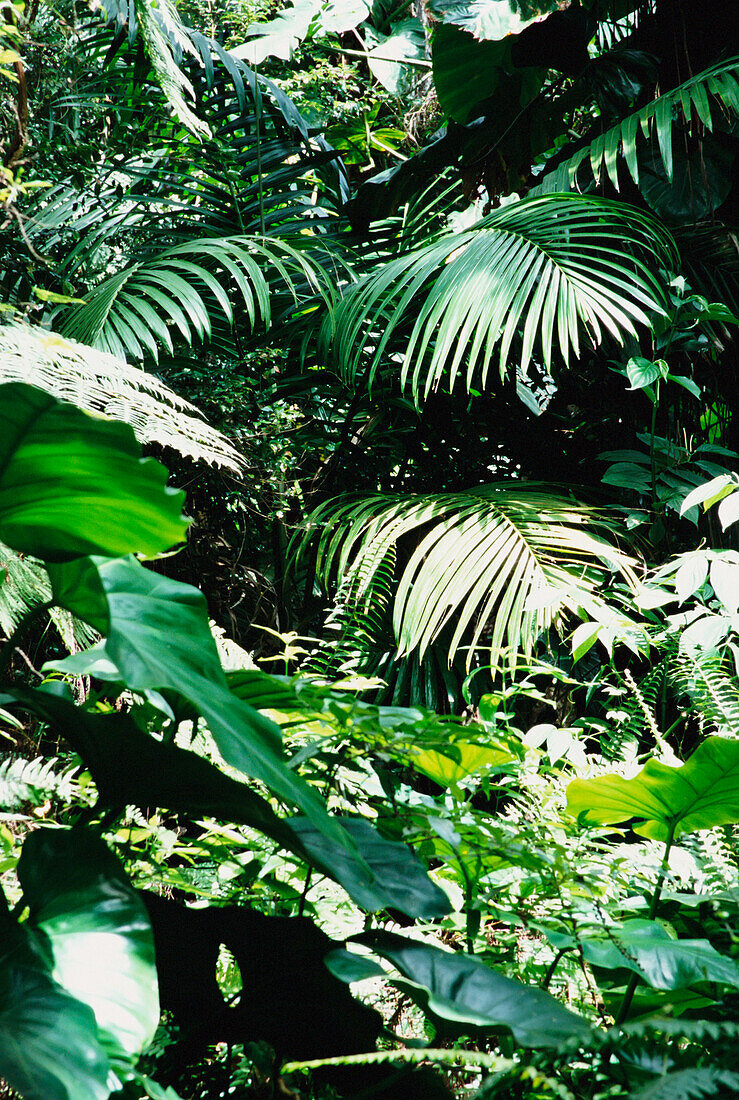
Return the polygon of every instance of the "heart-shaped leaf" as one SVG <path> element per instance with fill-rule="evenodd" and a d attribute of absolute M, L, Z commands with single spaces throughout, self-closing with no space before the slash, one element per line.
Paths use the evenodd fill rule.
<path fill-rule="evenodd" d="M 586 824 L 614 824 L 636 818 L 641 822 L 633 827 L 640 835 L 664 841 L 684 833 L 739 821 L 739 741 L 714 736 L 706 739 L 683 766 L 674 768 L 650 759 L 636 778 L 628 779 L 615 775 L 607 775 L 585 780 L 575 780 L 567 787 L 567 809 Z"/>

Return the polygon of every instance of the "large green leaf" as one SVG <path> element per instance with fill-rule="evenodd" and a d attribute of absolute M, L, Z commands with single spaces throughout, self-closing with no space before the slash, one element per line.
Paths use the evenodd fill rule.
<path fill-rule="evenodd" d="M 166 488 L 167 471 L 153 459 L 142 459 L 140 449 L 130 426 L 90 416 L 40 390 L 20 384 L 0 385 L 0 403 L 3 413 L 3 431 L 0 440 L 0 538 L 12 548 L 55 563 L 91 553 L 122 554 L 133 551 L 154 554 L 183 539 L 186 525 L 181 515 L 184 493 Z"/>
<path fill-rule="evenodd" d="M 374 881 L 369 885 L 357 882 L 352 863 L 345 859 L 343 852 L 327 842 L 325 836 L 307 821 L 294 818 L 289 822 L 310 855 L 326 866 L 332 867 L 331 875 L 345 886 L 354 899 L 366 909 L 373 911 L 389 907 L 398 909 L 412 917 L 429 920 L 448 914 L 451 907 L 447 896 L 429 877 L 425 869 L 411 850 L 402 843 L 387 840 L 366 821 L 360 818 L 342 818 L 341 823 L 356 843 L 361 854 L 374 873 Z"/>
<path fill-rule="evenodd" d="M 73 996 L 94 1011 L 99 1037 L 110 1054 L 134 1060 L 152 1040 L 160 1018 L 153 938 L 146 910 L 118 861 L 99 837 L 80 826 L 73 830 L 40 829 L 27 836 L 18 866 L 18 876 L 29 911 L 29 922 L 48 949 L 53 963 L 51 977 Z"/>
<path fill-rule="evenodd" d="M 597 346 L 608 336 L 621 343 L 626 335 L 636 335 L 636 324 L 650 325 L 650 315 L 664 311 L 666 299 L 658 268 L 674 269 L 678 261 L 674 243 L 664 228 L 645 212 L 593 196 L 550 195 L 506 204 L 466 231 L 446 234 L 387 263 L 350 288 L 323 326 L 322 345 L 331 349 L 349 383 L 370 385 L 391 351 L 401 355 L 400 382 L 409 385 L 417 401 L 447 380 L 451 391 L 461 373 L 466 388 L 486 386 L 495 350 L 500 377 L 506 374 L 514 342 L 521 373 L 525 375 L 533 354 L 550 369 L 556 340 L 557 353 L 568 363 L 571 355 L 579 357 L 582 331 Z"/>
<path fill-rule="evenodd" d="M 654 921 L 633 919 L 620 926 L 606 928 L 603 935 L 593 936 L 587 933 L 579 935 L 577 940 L 565 935 L 548 933 L 548 938 L 557 949 L 567 948 L 580 949 L 589 964 L 607 969 L 628 969 L 638 974 L 653 988 L 664 990 L 683 989 L 698 982 L 711 981 L 739 987 L 739 963 L 719 953 L 707 940 L 673 939 L 663 926 Z"/>
<path fill-rule="evenodd" d="M 479 39 L 498 41 L 521 32 L 526 26 L 558 8 L 557 0 L 523 0 L 519 3 L 514 0 L 430 0 L 429 9 L 434 16 L 443 23 L 457 26 L 473 34 Z"/>
<path fill-rule="evenodd" d="M 392 963 L 409 980 L 393 982 L 423 1008 L 437 1027 L 451 1034 L 489 1033 L 502 1027 L 510 1030 L 519 1045 L 535 1047 L 558 1047 L 570 1041 L 586 1041 L 592 1032 L 590 1026 L 585 1020 L 566 1009 L 548 993 L 508 978 L 472 956 L 452 953 L 389 933 L 371 932 L 354 938 Z"/>
<path fill-rule="evenodd" d="M 0 1076 L 26 1100 L 108 1100 L 112 1085 L 108 1058 L 98 1038 L 92 1010 L 66 993 L 42 968 L 17 964 L 17 950 L 20 934 L 2 927 L 0 956 Z"/>
<path fill-rule="evenodd" d="M 208 622 L 206 598 L 195 588 L 158 575 L 142 567 L 134 558 L 108 559 L 90 557 L 50 568 L 55 601 L 106 635 L 105 654 L 119 671 L 118 679 L 134 691 L 171 689 L 190 701 L 205 720 L 225 761 L 240 771 L 264 782 L 276 795 L 298 806 L 320 830 L 360 861 L 352 842 L 328 813 L 320 796 L 284 762 L 280 730 L 274 723 L 236 698 L 228 688 Z"/>
<path fill-rule="evenodd" d="M 739 821 L 739 741 L 714 736 L 706 739 L 682 766 L 674 768 L 650 759 L 636 778 L 625 779 L 617 775 L 607 775 L 585 780 L 574 780 L 567 788 L 567 810 L 586 824 L 613 824 L 636 818 L 641 822 L 633 827 L 640 835 L 663 841 L 686 832 L 710 828 Z"/>
<path fill-rule="evenodd" d="M 395 598 L 393 620 L 400 654 L 418 651 L 421 655 L 448 624 L 455 625 L 449 648 L 450 659 L 462 645 L 469 645 L 468 658 L 486 628 L 492 660 L 497 662 L 506 648 L 511 662 L 519 651 L 529 652 L 541 632 L 553 624 L 565 609 L 575 611 L 581 606 L 604 607 L 597 590 L 609 567 L 620 572 L 631 585 L 635 582 L 631 559 L 599 537 L 598 530 L 608 531 L 601 516 L 580 504 L 536 483 L 500 483 L 461 492 L 428 496 L 378 495 L 374 497 L 330 501 L 308 518 L 309 532 L 318 531 L 317 573 L 328 583 L 339 582 L 359 606 L 370 583 L 397 543 L 404 541 L 412 552 L 405 559 Z"/>

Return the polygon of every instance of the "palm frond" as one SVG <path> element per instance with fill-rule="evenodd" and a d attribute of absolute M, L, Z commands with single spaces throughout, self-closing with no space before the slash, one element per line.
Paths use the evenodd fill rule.
<path fill-rule="evenodd" d="M 709 130 L 713 129 L 713 114 L 717 109 L 735 116 L 739 111 L 739 57 L 733 57 L 702 72 L 660 96 L 619 122 L 545 176 L 541 183 L 530 191 L 530 195 L 567 192 L 575 185 L 578 171 L 583 164 L 588 165 L 596 182 L 600 181 L 604 170 L 615 187 L 619 189 L 619 165 L 622 160 L 635 183 L 639 184 L 639 161 L 637 144 L 640 132 L 647 139 L 656 132 L 658 150 L 668 181 L 672 182 L 673 168 L 672 133 L 676 118 L 688 126 L 694 118 Z"/>
<path fill-rule="evenodd" d="M 0 325 L 0 379 L 3 383 L 19 381 L 33 385 L 90 412 L 98 413 L 130 424 L 141 443 L 155 443 L 172 448 L 187 457 L 237 471 L 243 467 L 243 459 L 225 437 L 203 421 L 196 408 L 178 396 L 154 376 L 130 366 L 113 356 L 47 331 L 15 322 Z"/>
<path fill-rule="evenodd" d="M 566 363 L 571 353 L 579 355 L 582 328 L 596 345 L 607 335 L 620 342 L 625 334 L 636 335 L 635 324 L 650 325 L 650 313 L 662 311 L 665 293 L 655 272 L 662 266 L 669 269 L 678 262 L 673 239 L 653 218 L 632 208 L 590 196 L 556 195 L 513 203 L 495 211 L 468 231 L 448 234 L 389 263 L 351 287 L 322 327 L 323 348 L 330 347 L 348 379 L 354 382 L 367 370 L 370 385 L 381 361 L 397 346 L 392 337 L 404 338 L 400 381 L 409 382 L 417 399 L 438 386 L 446 373 L 451 390 L 466 361 L 464 382 L 469 390 L 479 364 L 483 386 L 497 345 L 500 376 L 504 377 L 515 337 L 520 340 L 519 360 L 524 375 L 537 345 L 544 365 L 550 369 L 555 341 Z"/>
<path fill-rule="evenodd" d="M 195 94 L 193 86 L 182 67 L 182 54 L 199 55 L 188 30 L 182 22 L 172 0 L 157 0 L 156 5 L 147 0 L 125 0 L 122 4 L 112 0 L 101 0 L 101 6 L 112 23 L 127 24 L 130 40 L 140 30 L 149 60 L 158 83 L 175 117 L 196 136 L 205 137 L 210 136 L 210 128 L 195 112 Z"/>
<path fill-rule="evenodd" d="M 598 586 L 612 569 L 634 584 L 633 560 L 599 535 L 611 531 L 604 518 L 580 503 L 536 484 L 505 484 L 484 485 L 467 491 L 429 496 L 391 496 L 329 501 L 308 518 L 308 538 L 318 531 L 317 575 L 325 581 L 348 585 L 356 601 L 361 601 L 373 577 L 396 546 L 401 562 L 394 601 L 393 622 L 399 656 L 414 652 L 420 658 L 447 625 L 454 628 L 448 650 L 450 662 L 461 647 L 468 649 L 468 665 L 482 636 L 496 666 L 505 650 L 512 664 L 520 650 L 529 655 L 538 636 L 558 620 L 564 611 L 599 605 Z"/>
<path fill-rule="evenodd" d="M 298 251 L 284 241 L 230 237 L 186 242 L 146 260 L 142 260 L 107 278 L 97 287 L 88 292 L 86 304 L 74 307 L 61 326 L 65 335 L 122 358 L 128 356 L 141 361 L 147 354 L 158 360 L 160 346 L 173 352 L 172 332 L 176 332 L 190 344 L 196 336 L 202 341 L 211 335 L 213 309 L 222 314 L 230 324 L 234 321 L 233 294 L 234 286 L 252 327 L 258 319 L 270 324 L 270 286 L 265 268 L 271 267 L 291 289 L 293 271 L 319 289 L 321 284 L 314 268 Z"/>

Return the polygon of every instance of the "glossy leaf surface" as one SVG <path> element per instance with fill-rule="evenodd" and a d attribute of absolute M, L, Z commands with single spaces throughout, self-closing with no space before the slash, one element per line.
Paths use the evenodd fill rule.
<path fill-rule="evenodd" d="M 566 1009 L 548 993 L 508 978 L 472 956 L 448 952 L 389 933 L 371 932 L 355 938 L 392 963 L 409 981 L 394 982 L 422 1007 L 436 1026 L 452 1034 L 467 1033 L 474 1029 L 488 1034 L 501 1027 L 510 1030 L 520 1045 L 536 1047 L 557 1047 L 568 1042 L 587 1039 L 592 1030 L 585 1020 Z"/>
<path fill-rule="evenodd" d="M 85 829 L 60 830 L 39 829 L 26 838 L 17 873 L 30 911 L 29 920 L 53 959 L 51 976 L 75 998 L 93 1009 L 100 1038 L 109 1053 L 134 1060 L 151 1041 L 160 1019 L 153 937 L 145 909 L 118 861 L 99 837 Z"/>
<path fill-rule="evenodd" d="M 184 493 L 166 488 L 167 471 L 153 459 L 143 459 L 131 427 L 85 414 L 72 405 L 60 402 L 43 391 L 19 383 L 0 387 L 4 422 L 0 445 L 0 539 L 12 548 L 55 563 L 92 553 L 116 555 L 135 551 L 153 555 L 183 539 L 186 527 L 181 515 Z"/>
<path fill-rule="evenodd" d="M 352 863 L 344 858 L 343 852 L 330 844 L 321 833 L 304 820 L 292 818 L 290 823 L 310 855 L 318 858 L 324 866 L 332 866 L 332 876 L 342 883 L 355 900 L 366 910 L 375 911 L 389 907 L 396 908 L 410 916 L 423 919 L 431 919 L 448 914 L 451 908 L 447 896 L 430 878 L 419 860 L 407 846 L 401 843 L 387 840 L 365 820 L 358 818 L 341 818 L 341 824 L 355 841 L 362 857 L 374 873 L 374 881 L 367 885 L 356 879 Z"/>

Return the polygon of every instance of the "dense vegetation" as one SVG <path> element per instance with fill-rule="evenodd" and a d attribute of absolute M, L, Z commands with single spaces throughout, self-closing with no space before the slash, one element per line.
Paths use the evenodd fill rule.
<path fill-rule="evenodd" d="M 0 2 L 0 251 L 0 737 L 0 1093 L 29 1100 L 198 1100 L 212 1097 L 646 1099 L 739 1095 L 739 431 L 736 326 L 739 322 L 736 16 L 714 0 L 374 0 L 294 0 L 283 8 L 237 0 Z"/>

